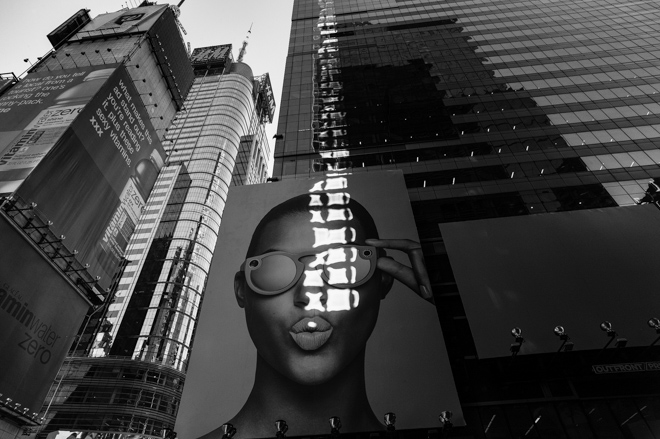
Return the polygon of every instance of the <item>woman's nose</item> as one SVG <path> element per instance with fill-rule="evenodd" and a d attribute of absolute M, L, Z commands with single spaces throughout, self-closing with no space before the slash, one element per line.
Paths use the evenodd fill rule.
<path fill-rule="evenodd" d="M 330 285 L 321 278 L 320 269 L 318 272 L 310 270 L 305 273 L 294 287 L 293 292 L 295 305 L 308 311 L 313 310 L 322 312 L 343 311 L 348 311 L 358 307 L 360 299 L 359 293 L 356 289 L 334 287 Z"/>
<path fill-rule="evenodd" d="M 294 304 L 307 310 L 312 310 L 325 311 L 325 307 L 327 300 L 326 285 L 321 277 L 320 270 L 307 269 L 294 288 Z"/>

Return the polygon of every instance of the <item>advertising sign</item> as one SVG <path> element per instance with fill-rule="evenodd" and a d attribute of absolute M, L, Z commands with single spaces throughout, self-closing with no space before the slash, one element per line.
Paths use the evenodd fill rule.
<path fill-rule="evenodd" d="M 95 73 L 106 78 L 84 109 L 79 110 L 79 115 L 64 134 L 60 136 L 58 143 L 33 171 L 16 192 L 25 200 L 36 204 L 45 217 L 54 223 L 51 228 L 59 235 L 66 235 L 66 246 L 79 251 L 79 261 L 90 264 L 89 273 L 101 276 L 100 286 L 106 288 L 111 281 L 162 165 L 165 154 L 138 93 L 125 69 L 122 65 L 104 73 Z"/>
<path fill-rule="evenodd" d="M 190 60 L 193 65 L 202 65 L 218 63 L 225 63 L 231 54 L 232 44 L 228 44 L 226 45 L 220 45 L 198 48 L 194 49 Z"/>
<path fill-rule="evenodd" d="M 13 74 L 9 77 L 4 77 L 0 76 L 0 96 L 17 81 Z"/>
<path fill-rule="evenodd" d="M 30 74 L 0 97 L 0 194 L 13 193 L 51 149 L 114 70 L 114 66 L 90 67 Z"/>
<path fill-rule="evenodd" d="M 612 339 L 601 328 L 601 322 L 609 321 L 614 331 L 627 340 L 628 346 L 648 346 L 658 335 L 648 327 L 647 320 L 657 314 L 657 253 L 660 246 L 660 212 L 655 205 L 618 207 L 441 224 L 440 227 L 474 340 L 479 358 L 510 356 L 509 346 L 514 341 L 510 334 L 513 327 L 520 327 L 524 340 L 519 355 L 556 352 L 563 343 L 552 329 L 561 325 L 574 344 L 574 350 L 601 349 Z"/>
<path fill-rule="evenodd" d="M 194 439 L 207 434 L 229 421 L 242 437 L 266 437 L 274 435 L 274 420 L 285 419 L 291 436 L 329 433 L 329 417 L 340 416 L 343 432 L 384 430 L 383 417 L 388 411 L 396 414 L 397 428 L 436 427 L 441 410 L 453 410 L 457 424 L 463 423 L 460 407 L 435 306 L 424 299 L 430 290 L 403 176 L 400 172 L 373 172 L 354 175 L 340 175 L 231 188 L 207 286 L 175 430 L 180 437 Z"/>
<path fill-rule="evenodd" d="M 610 364 L 592 365 L 592 371 L 596 374 L 624 373 L 631 372 L 656 372 L 660 371 L 660 361 L 652 361 L 650 362 L 624 363 L 616 364 Z"/>
<path fill-rule="evenodd" d="M 165 5 L 152 5 L 102 14 L 94 18 L 82 28 L 82 29 L 72 40 L 83 38 L 92 33 L 97 32 L 110 35 L 117 35 L 129 33 L 133 33 L 146 32 L 151 28 L 162 13 L 169 6 Z"/>
<path fill-rule="evenodd" d="M 158 41 L 158 47 L 162 50 L 155 50 L 154 54 L 163 72 L 164 78 L 178 109 L 183 108 L 183 101 L 186 97 L 192 85 L 194 78 L 194 74 L 189 57 L 188 51 L 183 41 L 179 30 L 175 12 L 178 8 L 172 6 L 159 15 L 158 19 L 149 30 L 149 36 L 152 41 Z"/>
<path fill-rule="evenodd" d="M 39 412 L 45 397 L 68 351 L 90 305 L 75 288 L 5 217 L 0 215 L 0 302 L 0 392 L 4 399 L 11 398 L 12 406 L 18 403 L 21 410 L 28 408 L 28 414 Z"/>
<path fill-rule="evenodd" d="M 97 431 L 76 431 L 61 430 L 50 432 L 45 439 L 153 439 L 153 436 L 143 435 L 132 433 L 124 433 Z"/>

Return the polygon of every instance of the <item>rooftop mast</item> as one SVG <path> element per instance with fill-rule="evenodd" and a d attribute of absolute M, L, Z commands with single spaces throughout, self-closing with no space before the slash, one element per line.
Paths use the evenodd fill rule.
<path fill-rule="evenodd" d="M 237 60 L 238 62 L 242 62 L 243 58 L 246 53 L 246 48 L 248 44 L 248 41 L 250 36 L 253 23 L 251 23 L 251 25 L 246 37 L 247 38 L 243 41 L 241 49 Z"/>

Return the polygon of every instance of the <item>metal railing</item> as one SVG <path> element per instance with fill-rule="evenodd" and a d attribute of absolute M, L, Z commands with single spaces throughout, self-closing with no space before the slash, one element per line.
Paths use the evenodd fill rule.
<path fill-rule="evenodd" d="M 69 278 L 81 293 L 94 305 L 100 305 L 105 299 L 105 294 L 98 284 L 99 277 L 94 277 L 87 271 L 88 265 L 81 264 L 76 257 L 77 251 L 70 251 L 64 244 L 65 235 L 56 236 L 50 228 L 52 222 L 44 219 L 36 210 L 36 203 L 28 203 L 15 194 L 9 197 L 1 198 L 0 209 L 1 214 L 11 221 L 24 232 L 25 237 L 31 240 L 41 250 L 43 255 L 59 268 L 62 274 Z"/>

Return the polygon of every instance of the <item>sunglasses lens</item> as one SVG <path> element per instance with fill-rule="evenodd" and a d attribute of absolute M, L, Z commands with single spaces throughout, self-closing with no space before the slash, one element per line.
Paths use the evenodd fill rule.
<path fill-rule="evenodd" d="M 250 276 L 253 284 L 260 289 L 268 292 L 272 292 L 280 290 L 286 287 L 295 279 L 296 273 L 296 266 L 293 260 L 285 255 L 269 255 L 261 259 L 261 263 L 257 268 L 250 271 Z"/>
<path fill-rule="evenodd" d="M 347 247 L 343 248 L 330 250 L 324 268 L 324 273 L 329 284 L 335 286 L 350 286 L 364 280 L 369 274 L 371 270 L 371 262 L 369 258 L 372 254 L 372 250 L 363 250 L 361 253 L 360 249 L 353 247 Z"/>

